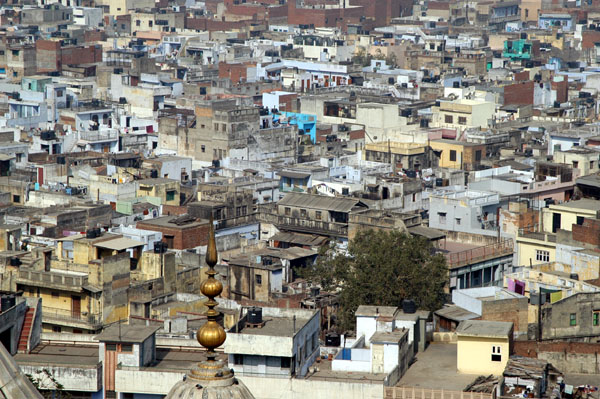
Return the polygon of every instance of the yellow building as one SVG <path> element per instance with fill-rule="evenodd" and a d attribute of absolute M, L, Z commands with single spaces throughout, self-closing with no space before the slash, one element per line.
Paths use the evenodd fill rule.
<path fill-rule="evenodd" d="M 481 101 L 469 99 L 459 99 L 452 101 L 441 101 L 439 106 L 432 107 L 432 127 L 451 128 L 461 132 L 469 128 L 487 128 L 491 119 L 493 118 L 496 108 L 495 103 L 486 101 Z"/>
<path fill-rule="evenodd" d="M 502 375 L 509 359 L 512 348 L 513 326 L 512 322 L 483 321 L 479 320 L 467 320 L 460 323 L 456 330 L 457 336 L 457 369 L 459 373 L 483 375 Z"/>
<path fill-rule="evenodd" d="M 517 259 L 517 264 L 514 266 L 525 266 L 545 264 L 556 261 L 556 244 L 557 238 L 555 233 L 559 230 L 572 231 L 572 225 L 582 225 L 585 218 L 597 218 L 598 212 L 600 212 L 600 201 L 588 199 L 583 199 L 559 204 L 554 204 L 542 209 L 540 232 L 524 233 L 520 233 L 516 239 Z"/>
<path fill-rule="evenodd" d="M 476 165 L 480 163 L 486 156 L 486 146 L 482 144 L 470 143 L 446 139 L 440 139 L 436 140 L 431 140 L 429 144 L 434 154 L 438 156 L 439 167 L 455 169 L 470 170 L 474 170 Z"/>
<path fill-rule="evenodd" d="M 163 178 L 151 178 L 138 181 L 137 197 L 153 197 L 161 199 L 161 205 L 169 205 L 180 206 L 180 183 L 178 180 Z"/>

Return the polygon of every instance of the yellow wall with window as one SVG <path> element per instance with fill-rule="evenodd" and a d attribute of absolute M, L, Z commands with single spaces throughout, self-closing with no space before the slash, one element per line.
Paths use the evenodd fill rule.
<path fill-rule="evenodd" d="M 457 368 L 459 373 L 483 375 L 487 375 L 491 374 L 498 375 L 502 374 L 506 366 L 510 353 L 510 344 L 508 338 L 500 338 L 467 336 L 463 336 L 459 334 L 457 338 Z"/>

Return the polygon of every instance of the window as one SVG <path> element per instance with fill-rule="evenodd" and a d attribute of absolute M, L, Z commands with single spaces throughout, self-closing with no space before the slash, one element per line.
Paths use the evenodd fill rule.
<path fill-rule="evenodd" d="M 13 202 L 16 203 L 20 203 L 20 195 L 13 195 Z"/>
<path fill-rule="evenodd" d="M 467 118 L 465 117 L 459 116 L 458 119 L 458 123 L 461 125 L 466 125 L 467 123 Z"/>
<path fill-rule="evenodd" d="M 284 208 L 285 216 L 289 216 L 291 213 L 291 209 L 290 207 L 286 207 Z"/>
<path fill-rule="evenodd" d="M 115 344 L 106 344 L 106 350 L 109 351 L 116 351 L 117 349 L 117 345 Z"/>
<path fill-rule="evenodd" d="M 59 297 L 59 293 L 57 292 L 53 292 L 55 291 L 51 292 L 52 299 L 53 298 L 57 298 Z"/>
<path fill-rule="evenodd" d="M 576 168 L 574 169 L 578 168 L 578 161 L 573 161 L 572 164 L 573 164 L 573 168 Z"/>
<path fill-rule="evenodd" d="M 317 220 L 321 220 L 322 216 L 322 215 L 321 211 L 316 211 L 315 214 L 315 219 Z"/>
<path fill-rule="evenodd" d="M 443 213 L 438 213 L 439 221 L 440 224 L 446 224 L 446 214 L 445 212 Z"/>
<path fill-rule="evenodd" d="M 124 352 L 129 353 L 133 352 L 133 345 L 131 344 L 121 344 L 121 352 Z"/>
<path fill-rule="evenodd" d="M 595 167 L 595 161 L 590 161 L 590 169 L 594 169 Z"/>
<path fill-rule="evenodd" d="M 445 123 L 452 124 L 453 122 L 453 116 L 451 115 L 445 115 L 444 118 Z"/>
<path fill-rule="evenodd" d="M 62 330 L 61 326 L 52 326 L 52 331 L 56 333 L 58 333 L 62 332 Z"/>
<path fill-rule="evenodd" d="M 536 250 L 536 261 L 545 262 L 550 262 L 549 251 L 543 250 Z"/>
<path fill-rule="evenodd" d="M 281 357 L 281 368 L 285 369 L 289 369 L 291 364 L 291 359 L 287 357 Z"/>
<path fill-rule="evenodd" d="M 593 313 L 593 326 L 599 326 L 600 324 L 600 310 L 594 310 Z"/>
<path fill-rule="evenodd" d="M 300 214 L 302 218 L 306 218 L 307 217 L 307 213 L 306 209 L 301 209 L 300 212 Z"/>
<path fill-rule="evenodd" d="M 255 277 L 255 281 L 257 285 L 262 285 L 262 275 L 256 275 Z"/>
<path fill-rule="evenodd" d="M 137 27 L 141 26 L 141 21 L 140 20 L 136 20 L 136 26 L 139 26 Z"/>
<path fill-rule="evenodd" d="M 201 145 L 201 149 L 202 153 L 205 153 L 206 148 L 205 145 Z"/>
<path fill-rule="evenodd" d="M 166 194 L 166 199 L 167 201 L 171 201 L 175 200 L 175 190 L 168 190 Z"/>
<path fill-rule="evenodd" d="M 577 324 L 576 314 L 575 313 L 571 313 L 570 316 L 570 326 L 576 326 Z"/>
<path fill-rule="evenodd" d="M 461 219 L 459 218 L 454 219 L 456 220 L 456 225 L 460 225 L 461 223 Z"/>
<path fill-rule="evenodd" d="M 480 150 L 476 150 L 475 155 L 475 161 L 481 161 L 482 157 L 482 151 Z"/>
<path fill-rule="evenodd" d="M 497 362 L 501 362 L 502 361 L 501 352 L 501 348 L 502 347 L 493 345 L 492 348 L 491 361 Z"/>
<path fill-rule="evenodd" d="M 576 223 L 578 225 L 583 225 L 584 221 L 584 217 L 582 216 L 577 216 Z"/>
<path fill-rule="evenodd" d="M 73 333 L 76 334 L 81 334 L 84 332 L 80 329 L 73 329 Z"/>
<path fill-rule="evenodd" d="M 150 28 L 151 27 L 153 26 L 153 21 L 149 21 L 148 23 Z"/>
<path fill-rule="evenodd" d="M 456 150 L 450 150 L 450 152 L 449 157 L 451 162 L 456 162 L 457 159 L 457 155 Z"/>
<path fill-rule="evenodd" d="M 525 17 L 528 18 L 529 16 L 529 9 L 525 9 Z"/>
<path fill-rule="evenodd" d="M 237 365 L 242 365 L 243 363 L 243 355 L 239 354 L 234 354 L 233 357 L 233 363 Z"/>

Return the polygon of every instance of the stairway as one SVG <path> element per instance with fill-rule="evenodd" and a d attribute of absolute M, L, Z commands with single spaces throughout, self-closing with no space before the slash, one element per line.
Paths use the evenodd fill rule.
<path fill-rule="evenodd" d="M 35 315 L 35 308 L 31 307 L 28 307 L 26 312 L 22 330 L 19 338 L 18 349 L 18 353 L 28 353 L 28 343 L 32 328 Z"/>

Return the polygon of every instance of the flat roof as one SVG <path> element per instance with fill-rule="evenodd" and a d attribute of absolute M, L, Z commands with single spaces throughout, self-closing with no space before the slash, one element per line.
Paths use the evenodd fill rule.
<path fill-rule="evenodd" d="M 96 336 L 95 339 L 101 342 L 118 342 L 137 343 L 141 343 L 162 327 L 160 326 L 149 326 L 129 325 L 119 324 L 117 323 L 105 328 L 103 332 Z"/>
<path fill-rule="evenodd" d="M 370 339 L 370 343 L 398 343 L 404 336 L 408 334 L 408 329 L 403 330 L 396 330 L 392 332 L 377 332 L 372 335 Z"/>
<path fill-rule="evenodd" d="M 264 327 L 258 328 L 252 328 L 244 326 L 243 325 L 238 334 L 271 336 L 284 337 L 292 337 L 310 320 L 308 319 L 297 318 L 295 322 L 292 317 L 277 317 L 263 316 Z M 295 324 L 295 332 L 294 329 L 294 322 Z"/>
<path fill-rule="evenodd" d="M 164 216 L 152 219 L 144 220 L 137 222 L 136 226 L 152 226 L 174 228 L 179 228 L 183 229 L 191 227 L 196 227 L 202 225 L 208 224 L 210 222 L 205 219 L 197 219 L 188 223 L 182 224 L 170 223 L 172 221 L 181 217 L 177 215 L 172 215 L 170 216 Z"/>
<path fill-rule="evenodd" d="M 513 326 L 513 322 L 484 321 L 480 320 L 465 320 L 460 323 L 456 330 L 457 336 L 491 337 L 489 338 L 507 338 L 511 332 Z"/>
<path fill-rule="evenodd" d="M 178 182 L 178 180 L 166 178 L 147 178 L 149 179 L 144 179 L 136 181 L 140 184 L 151 185 L 162 184 Z"/>
<path fill-rule="evenodd" d="M 341 212 L 350 212 L 354 207 L 360 204 L 363 205 L 365 204 L 358 199 L 354 198 L 330 197 L 322 195 L 303 193 L 288 193 L 281 200 L 277 202 L 277 205 L 300 207 L 312 209 L 318 209 Z"/>
<path fill-rule="evenodd" d="M 135 247 L 144 246 L 145 243 L 135 240 L 124 237 L 120 238 L 114 239 L 113 240 L 103 241 L 99 243 L 94 244 L 94 246 L 119 251 Z"/>
<path fill-rule="evenodd" d="M 554 205 L 551 207 L 563 207 L 575 209 L 583 209 L 595 211 L 600 211 L 600 201 L 592 199 L 579 199 L 581 200 L 576 200 L 563 203 Z"/>
<path fill-rule="evenodd" d="M 363 316 L 372 317 L 377 316 L 390 317 L 394 317 L 398 310 L 398 307 L 392 306 L 380 306 L 360 305 L 355 312 L 355 316 Z"/>
<path fill-rule="evenodd" d="M 28 354 L 18 353 L 14 357 L 18 364 L 41 364 L 64 365 L 82 367 L 95 367 L 99 362 L 99 352 L 98 345 L 80 345 L 50 344 L 40 343 L 33 352 Z"/>

